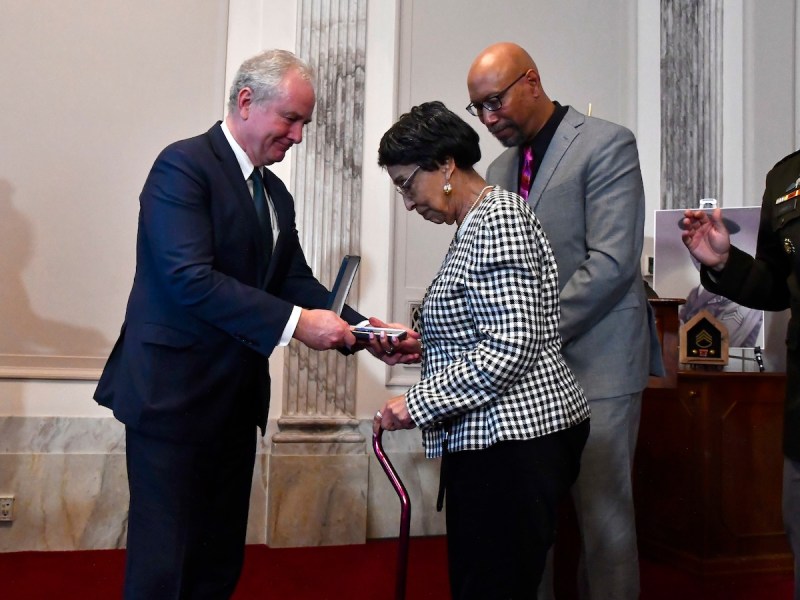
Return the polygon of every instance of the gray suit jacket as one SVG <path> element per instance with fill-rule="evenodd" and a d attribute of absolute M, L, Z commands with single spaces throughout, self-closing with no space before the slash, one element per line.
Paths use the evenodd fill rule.
<path fill-rule="evenodd" d="M 639 392 L 647 386 L 648 373 L 663 374 L 658 340 L 640 272 L 645 205 L 643 187 L 635 138 L 628 129 L 606 121 L 585 116 L 570 107 L 559 126 L 541 163 L 528 198 L 548 237 L 557 262 L 560 288 L 562 352 L 590 400 Z M 491 164 L 487 173 L 488 182 L 518 192 L 518 149 L 509 148 Z"/>

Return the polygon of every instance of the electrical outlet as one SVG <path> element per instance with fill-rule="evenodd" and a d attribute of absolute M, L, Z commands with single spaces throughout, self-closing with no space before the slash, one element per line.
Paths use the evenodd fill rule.
<path fill-rule="evenodd" d="M 0 522 L 9 522 L 13 521 L 14 496 L 0 496 Z"/>

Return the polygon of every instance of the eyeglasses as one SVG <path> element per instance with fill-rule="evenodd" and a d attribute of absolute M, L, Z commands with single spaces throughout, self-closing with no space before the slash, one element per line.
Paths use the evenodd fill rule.
<path fill-rule="evenodd" d="M 479 114 L 483 109 L 493 112 L 499 110 L 502 106 L 502 97 L 518 82 L 526 75 L 528 71 L 526 71 L 519 76 L 510 84 L 504 89 L 481 102 L 472 102 L 466 106 L 466 110 L 473 116 L 479 116 Z"/>
<path fill-rule="evenodd" d="M 395 185 L 396 190 L 405 197 L 407 197 L 410 191 L 410 187 L 413 179 L 420 168 L 419 164 L 406 179 L 403 183 L 399 185 Z"/>

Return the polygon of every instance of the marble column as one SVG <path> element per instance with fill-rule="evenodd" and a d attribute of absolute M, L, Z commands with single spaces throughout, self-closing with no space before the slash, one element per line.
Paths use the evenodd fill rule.
<path fill-rule="evenodd" d="M 661 164 L 662 208 L 680 208 L 697 207 L 700 198 L 722 198 L 722 52 L 723 0 L 661 0 Z"/>
<path fill-rule="evenodd" d="M 272 438 L 269 478 L 267 543 L 272 546 L 288 546 L 356 543 L 366 540 L 366 505 L 368 466 L 364 436 L 359 432 L 355 412 L 355 359 L 334 351 L 316 352 L 293 340 L 284 355 L 284 394 L 277 432 Z M 298 0 L 297 54 L 309 62 L 316 71 L 317 102 L 313 121 L 305 130 L 303 143 L 294 149 L 292 188 L 296 203 L 298 231 L 309 263 L 320 281 L 329 286 L 333 283 L 343 255 L 359 253 L 359 226 L 362 174 L 366 32 L 366 0 Z M 357 283 L 350 292 L 350 302 L 358 297 Z"/>

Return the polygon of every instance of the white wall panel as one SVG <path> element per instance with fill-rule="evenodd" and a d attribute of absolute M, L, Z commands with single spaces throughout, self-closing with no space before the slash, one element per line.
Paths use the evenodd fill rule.
<path fill-rule="evenodd" d="M 133 276 L 139 192 L 157 153 L 169 142 L 203 132 L 222 116 L 219 101 L 224 73 L 228 2 L 196 2 L 192 0 L 113 2 L 102 0 L 6 0 L 0 13 L 0 76 L 4 92 L 0 99 L 0 302 L 0 375 L 14 376 L 96 377 L 119 331 Z"/>
<path fill-rule="evenodd" d="M 502 41 L 516 42 L 528 50 L 539 68 L 543 87 L 551 98 L 585 112 L 591 102 L 593 115 L 636 129 L 636 6 L 634 0 L 611 0 L 601 3 L 578 0 L 566 0 L 556 3 L 540 0 L 506 0 L 493 9 L 483 5 L 472 8 L 461 0 L 409 0 L 401 4 L 398 98 L 398 114 L 424 101 L 440 100 L 470 123 L 480 133 L 483 158 L 476 167 L 481 173 L 503 149 L 477 119 L 463 109 L 469 101 L 466 85 L 467 72 L 476 55 L 490 44 Z M 437 271 L 454 231 L 452 227 L 425 222 L 415 213 L 407 214 L 399 197 L 394 197 L 395 208 L 393 294 L 392 317 L 407 323 L 409 307 L 421 299 L 427 286 Z M 391 383 L 405 384 L 415 380 L 417 373 L 413 367 L 393 367 Z"/>

